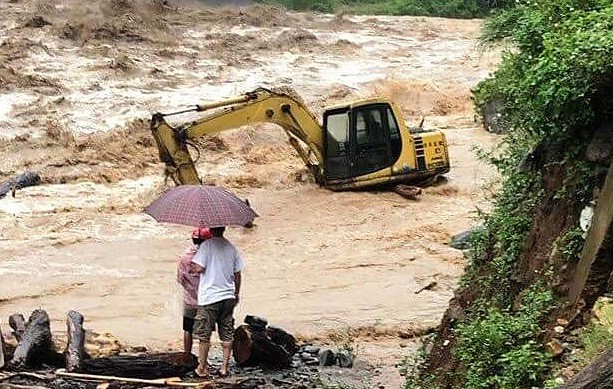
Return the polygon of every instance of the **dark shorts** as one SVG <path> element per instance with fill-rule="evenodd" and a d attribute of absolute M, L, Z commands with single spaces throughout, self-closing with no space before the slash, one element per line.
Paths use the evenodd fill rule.
<path fill-rule="evenodd" d="M 183 312 L 183 330 L 186 332 L 193 333 L 194 325 L 195 320 L 194 319 L 197 313 L 197 308 L 192 308 L 184 307 Z"/>
<path fill-rule="evenodd" d="M 203 306 L 199 306 L 195 319 L 194 334 L 199 340 L 209 341 L 216 323 L 218 328 L 219 337 L 222 342 L 231 342 L 233 339 L 234 325 L 233 312 L 235 305 L 235 299 L 228 299 Z"/>

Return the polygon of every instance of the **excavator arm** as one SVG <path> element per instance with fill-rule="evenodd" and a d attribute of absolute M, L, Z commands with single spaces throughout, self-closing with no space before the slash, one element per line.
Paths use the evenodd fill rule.
<path fill-rule="evenodd" d="M 200 137 L 251 124 L 266 122 L 274 123 L 283 128 L 289 137 L 290 142 L 308 167 L 313 173 L 317 182 L 323 182 L 323 141 L 324 131 L 315 117 L 305 106 L 301 99 L 289 93 L 260 88 L 234 98 L 206 104 L 197 105 L 193 108 L 168 114 L 154 113 L 151 123 L 151 129 L 158 146 L 160 157 L 166 166 L 166 175 L 171 177 L 176 184 L 200 184 L 201 182 L 188 149 Z M 167 116 L 181 114 L 187 112 L 205 112 L 204 116 L 194 121 L 173 127 L 165 120 Z"/>

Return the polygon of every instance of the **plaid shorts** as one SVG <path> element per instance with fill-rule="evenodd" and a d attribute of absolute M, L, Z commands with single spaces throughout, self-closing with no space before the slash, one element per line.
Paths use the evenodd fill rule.
<path fill-rule="evenodd" d="M 218 328 L 219 337 L 222 342 L 230 342 L 233 340 L 234 326 L 233 312 L 235 305 L 235 299 L 227 299 L 214 303 L 198 307 L 197 313 L 195 318 L 194 335 L 200 340 L 209 342 L 216 323 Z"/>

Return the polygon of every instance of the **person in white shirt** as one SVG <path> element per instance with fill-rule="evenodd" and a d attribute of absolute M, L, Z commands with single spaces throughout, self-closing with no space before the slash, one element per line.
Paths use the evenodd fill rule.
<path fill-rule="evenodd" d="M 208 355 L 210 347 L 210 337 L 217 322 L 219 336 L 222 343 L 223 355 L 222 363 L 218 372 L 221 377 L 227 377 L 234 330 L 233 310 L 239 301 L 241 282 L 241 274 L 244 264 L 237 250 L 223 235 L 226 227 L 214 227 L 209 229 L 214 236 L 201 244 L 192 261 L 192 271 L 200 274 L 200 280 L 198 288 L 198 308 L 195 320 L 194 334 L 199 340 L 199 364 L 195 374 L 201 377 L 208 377 Z"/>

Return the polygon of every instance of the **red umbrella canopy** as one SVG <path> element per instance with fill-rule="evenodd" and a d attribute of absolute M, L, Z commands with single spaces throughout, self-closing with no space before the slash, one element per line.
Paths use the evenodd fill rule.
<path fill-rule="evenodd" d="M 180 185 L 168 189 L 154 201 L 145 208 L 144 212 L 150 215 L 158 222 L 165 222 L 197 227 L 217 227 L 233 225 L 243 226 L 252 222 L 257 215 L 246 202 L 242 200 L 232 193 L 218 186 L 196 185 Z"/>

